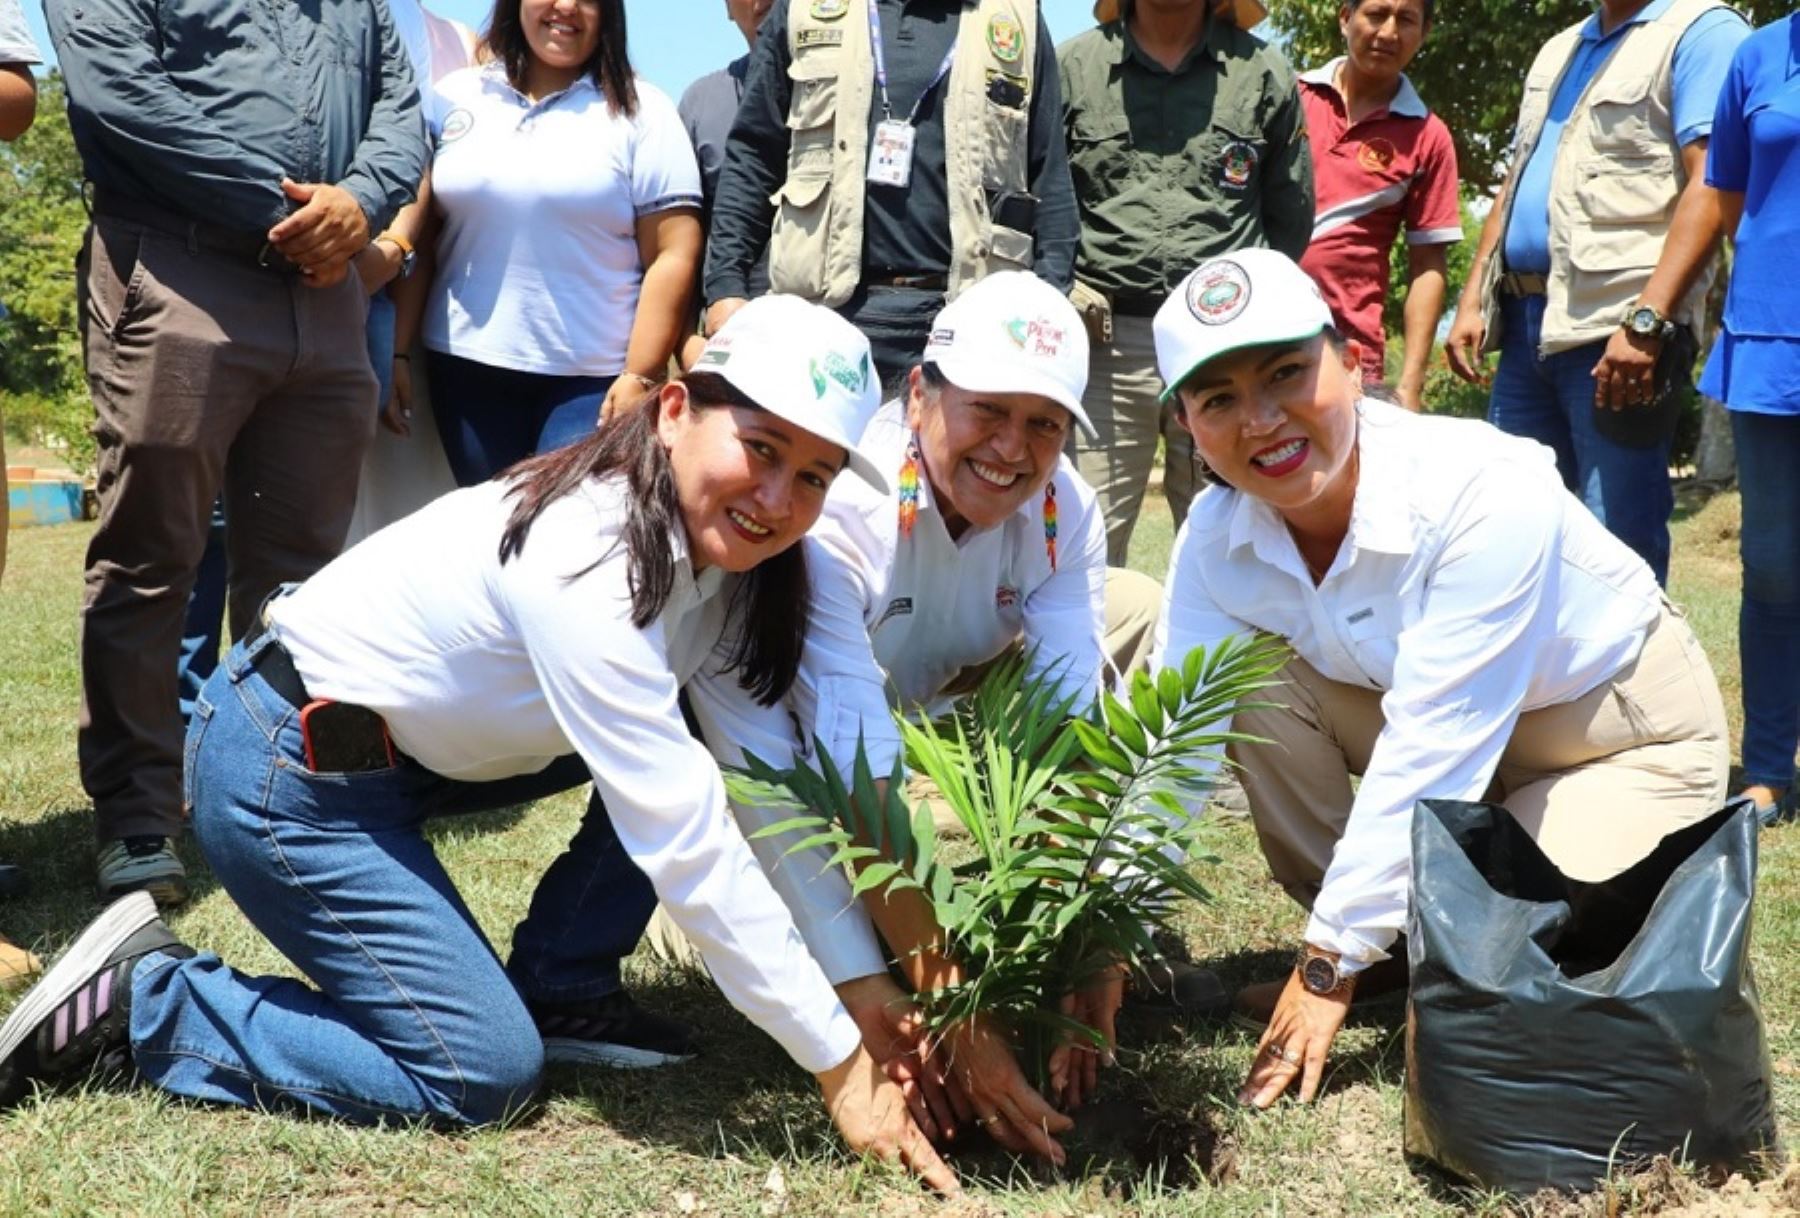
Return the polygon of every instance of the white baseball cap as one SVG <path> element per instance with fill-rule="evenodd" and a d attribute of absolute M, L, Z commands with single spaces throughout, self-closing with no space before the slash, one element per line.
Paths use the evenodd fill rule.
<path fill-rule="evenodd" d="M 978 393 L 1027 393 L 1043 396 L 1066 408 L 1089 436 L 1096 434 L 1081 402 L 1089 371 L 1089 342 L 1081 318 L 1066 296 L 1032 273 L 1006 270 L 987 276 L 960 294 L 937 314 L 923 357 L 960 389 Z"/>
<path fill-rule="evenodd" d="M 1180 383 L 1206 362 L 1242 348 L 1307 339 L 1334 324 L 1331 314 L 1314 280 L 1284 253 L 1264 248 L 1247 248 L 1204 262 L 1188 276 L 1155 313 L 1153 330 L 1158 369 L 1166 387 L 1159 400 L 1170 401 Z"/>
<path fill-rule="evenodd" d="M 869 343 L 861 332 L 834 311 L 790 295 L 764 295 L 741 306 L 707 342 L 692 370 L 718 375 L 768 411 L 846 450 L 848 468 L 885 494 L 890 486 L 881 468 L 857 447 L 863 433 L 882 401 Z"/>

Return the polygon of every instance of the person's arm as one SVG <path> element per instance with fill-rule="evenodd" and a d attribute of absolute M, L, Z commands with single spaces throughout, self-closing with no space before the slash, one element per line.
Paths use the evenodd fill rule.
<path fill-rule="evenodd" d="M 1661 316 L 1670 317 L 1697 275 L 1714 258 L 1726 225 L 1719 192 L 1705 182 L 1708 139 L 1702 138 L 1682 148 L 1683 167 L 1687 178 L 1657 265 L 1636 303 L 1656 309 Z M 1616 410 L 1631 406 L 1646 407 L 1653 404 L 1655 367 L 1662 347 L 1661 335 L 1639 336 L 1621 324 L 1608 339 L 1603 353 L 1593 369 L 1596 406 Z"/>
<path fill-rule="evenodd" d="M 636 227 L 639 255 L 645 269 L 629 337 L 623 373 L 613 382 L 602 405 L 600 423 L 642 399 L 648 388 L 666 379 L 669 360 L 686 333 L 692 310 L 692 291 L 701 261 L 703 241 L 697 206 L 667 210 L 638 218 Z"/>
<path fill-rule="evenodd" d="M 17 139 L 29 129 L 35 117 L 37 101 L 35 79 L 28 66 L 16 63 L 2 63 L 0 67 L 0 141 L 11 141 Z"/>
<path fill-rule="evenodd" d="M 688 734 L 659 621 L 639 630 L 620 611 L 631 602 L 625 557 L 615 552 L 574 580 L 570 555 L 592 551 L 595 517 L 573 504 L 538 518 L 531 545 L 500 568 L 499 596 L 532 666 L 548 708 L 570 744 L 585 759 L 623 848 L 644 873 L 672 918 L 699 950 L 725 997 L 818 1078 L 828 1109 L 852 1148 L 901 1158 L 936 1187 L 953 1191 L 957 1182 L 920 1133 L 898 1090 L 862 1046 L 861 1033 L 807 949 L 789 914 L 727 812 L 722 779 L 705 747 Z"/>
<path fill-rule="evenodd" d="M 787 0 L 777 0 L 764 22 L 748 66 L 743 95 L 727 144 L 713 207 L 704 264 L 703 286 L 707 333 L 716 333 L 731 313 L 748 298 L 750 273 L 768 246 L 773 220 L 771 197 L 784 179 L 790 142 L 786 119 L 791 95 L 787 26 Z"/>
<path fill-rule="evenodd" d="M 1414 806 L 1422 798 L 1478 799 L 1488 786 L 1521 713 L 1533 674 L 1535 638 L 1560 558 L 1566 495 L 1556 494 L 1549 473 L 1508 459 L 1485 468 L 1445 519 L 1442 548 L 1430 571 L 1426 616 L 1400 633 L 1392 686 L 1381 701 L 1384 722 L 1307 924 L 1306 945 L 1339 960 L 1341 974 L 1352 977 L 1385 955 L 1405 924 L 1411 856 L 1410 831 Z M 1349 1009 L 1350 991 L 1320 997 L 1306 990 L 1295 969 L 1259 1047 L 1278 1046 L 1288 1058 L 1260 1050 L 1239 1098 L 1265 1108 L 1298 1078 L 1300 1099 L 1313 1099 L 1322 1079 L 1326 1054 Z"/>
<path fill-rule="evenodd" d="M 1298 261 L 1310 243 L 1315 219 L 1315 193 L 1310 144 L 1306 134 L 1303 106 L 1295 76 L 1277 52 L 1267 49 L 1264 62 L 1272 64 L 1270 88 L 1278 92 L 1278 101 L 1265 132 L 1266 153 L 1260 175 L 1259 196 L 1262 202 L 1264 232 L 1269 246 Z"/>
<path fill-rule="evenodd" d="M 1408 286 L 1403 308 L 1404 360 L 1396 392 L 1402 406 L 1415 412 L 1421 411 L 1424 382 L 1446 293 L 1447 277 L 1447 246 L 1442 244 L 1408 246 Z"/>
<path fill-rule="evenodd" d="M 1515 164 L 1511 172 L 1494 197 L 1482 226 L 1475 255 L 1470 264 L 1468 280 L 1461 288 L 1456 312 L 1445 346 L 1446 361 L 1454 374 L 1470 384 L 1481 385 L 1486 382 L 1485 361 L 1482 350 L 1486 337 L 1486 328 L 1481 291 L 1489 261 L 1496 256 L 1503 229 L 1507 198 L 1519 166 Z"/>
<path fill-rule="evenodd" d="M 351 259 L 366 248 L 370 240 L 414 194 L 426 167 L 426 144 L 418 94 L 408 57 L 387 8 L 377 5 L 368 10 L 377 23 L 379 73 L 371 114 L 348 171 L 339 183 L 295 183 L 284 176 L 280 188 L 299 207 L 269 231 L 269 242 L 291 261 L 299 265 L 307 283 L 317 286 L 333 285 L 347 273 Z"/>
<path fill-rule="evenodd" d="M 1075 260 L 1080 237 L 1080 218 L 1067 156 L 1060 70 L 1052 37 L 1040 11 L 1038 18 L 1032 101 L 1028 123 L 1028 169 L 1032 192 L 1037 198 L 1034 237 L 1033 272 L 1065 294 L 1073 286 Z"/>
<path fill-rule="evenodd" d="M 289 207 L 280 187 L 285 169 L 273 158 L 230 137 L 170 79 L 155 51 L 160 44 L 153 0 L 80 0 L 48 0 L 45 13 L 70 102 L 72 124 L 104 148 L 105 154 L 156 186 L 161 197 L 185 213 L 228 228 L 260 233 L 286 216 Z"/>

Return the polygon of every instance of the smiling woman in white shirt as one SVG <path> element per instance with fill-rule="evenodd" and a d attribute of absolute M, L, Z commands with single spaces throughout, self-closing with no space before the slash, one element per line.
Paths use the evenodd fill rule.
<path fill-rule="evenodd" d="M 1327 1054 L 1364 971 L 1388 958 L 1407 916 L 1412 809 L 1420 798 L 1487 800 L 1504 805 L 1567 876 L 1590 882 L 1612 877 L 1646 855 L 1666 835 L 1722 807 L 1730 762 L 1724 709 L 1713 674 L 1692 632 L 1643 564 L 1563 489 L 1549 450 L 1476 421 L 1419 416 L 1359 395 L 1357 344 L 1339 339 L 1314 283 L 1281 253 L 1248 249 L 1201 265 L 1161 309 L 1154 321 L 1159 367 L 1198 451 L 1221 481 L 1197 500 L 1172 554 L 1157 661 L 1175 665 L 1193 649 L 1251 629 L 1283 637 L 1294 651 L 1269 707 L 1239 713 L 1234 726 L 1265 742 L 1233 746 L 1261 845 L 1276 880 L 1310 912 L 1302 958 L 1287 980 L 1240 994 L 1240 1009 L 1269 1016 L 1241 1100 L 1264 1108 L 1298 1079 L 1303 1100 L 1316 1095 Z"/>
<path fill-rule="evenodd" d="M 814 377 L 814 369 L 868 367 L 867 341 L 834 313 L 786 296 L 751 303 L 709 342 L 706 371 L 668 385 L 591 439 L 445 498 L 371 538 L 265 609 L 261 630 L 236 646 L 203 692 L 187 743 L 186 783 L 196 837 L 220 882 L 254 925 L 312 982 L 245 975 L 176 941 L 143 893 L 116 904 L 91 926 L 0 1029 L 0 1057 L 19 1084 L 84 1075 L 99 1058 L 126 1050 L 144 1079 L 174 1095 L 251 1106 L 278 1104 L 352 1120 L 395 1118 L 464 1126 L 505 1120 L 537 1091 L 545 1055 L 538 1023 L 423 835 L 426 820 L 448 813 L 509 805 L 592 780 L 596 791 L 580 834 L 627 853 L 704 956 L 725 995 L 819 1080 L 829 1111 L 852 1148 L 901 1157 L 939 1188 L 956 1187 L 877 1063 L 729 814 L 717 764 L 683 724 L 678 691 L 731 717 L 773 711 L 793 680 L 809 619 L 804 535 L 842 469 L 883 481 L 855 442 L 878 402 L 871 378 Z"/>

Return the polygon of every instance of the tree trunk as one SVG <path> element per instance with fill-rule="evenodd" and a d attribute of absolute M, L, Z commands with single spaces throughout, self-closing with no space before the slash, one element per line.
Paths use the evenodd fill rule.
<path fill-rule="evenodd" d="M 1695 455 L 1696 479 L 1701 483 L 1723 485 L 1735 478 L 1735 453 L 1731 426 L 1728 413 L 1723 404 L 1712 398 L 1703 396 L 1701 432 Z"/>

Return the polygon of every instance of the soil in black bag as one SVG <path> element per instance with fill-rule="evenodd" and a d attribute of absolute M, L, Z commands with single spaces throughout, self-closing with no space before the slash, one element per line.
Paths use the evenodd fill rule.
<path fill-rule="evenodd" d="M 1447 801 L 1423 801 L 1413 822 L 1413 891 L 1408 930 L 1411 983 L 1407 1031 L 1405 1148 L 1408 1154 L 1479 1185 L 1524 1194 L 1545 1188 L 1589 1190 L 1608 1175 L 1668 1154 L 1713 1171 L 1756 1171 L 1778 1156 L 1768 1056 L 1749 954 L 1756 858 L 1756 824 L 1746 805 L 1735 805 L 1665 839 L 1649 857 L 1611 880 L 1587 885 L 1564 877 L 1503 807 Z"/>

